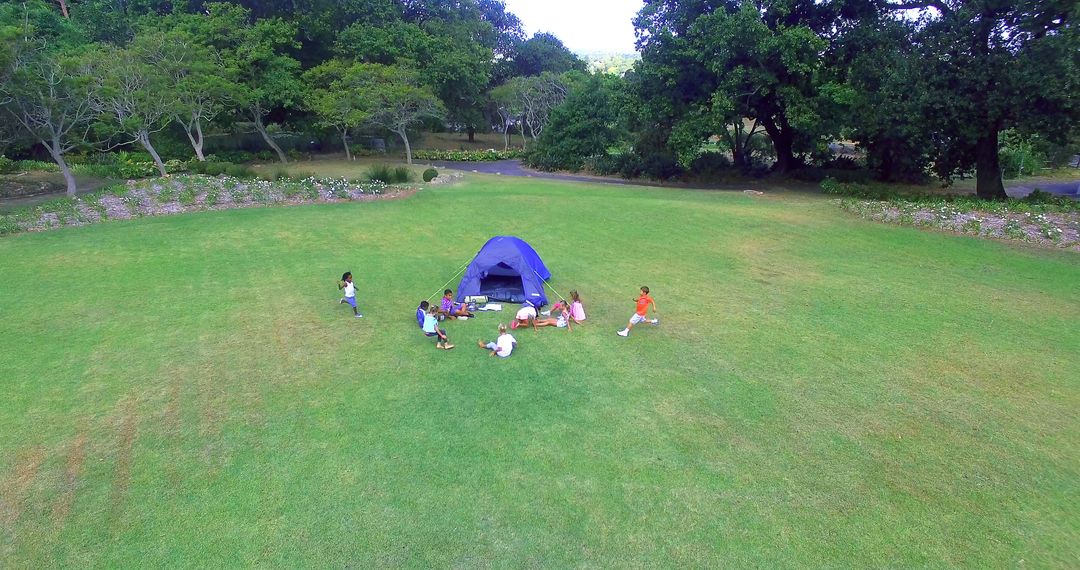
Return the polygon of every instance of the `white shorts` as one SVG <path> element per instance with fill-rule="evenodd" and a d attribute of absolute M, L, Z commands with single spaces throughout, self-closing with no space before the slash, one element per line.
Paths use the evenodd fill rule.
<path fill-rule="evenodd" d="M 567 327 L 567 321 L 565 318 L 560 316 L 557 320 L 556 324 L 557 328 L 563 328 Z"/>
<path fill-rule="evenodd" d="M 643 322 L 650 321 L 646 316 L 640 315 L 635 313 L 630 320 L 630 324 L 633 325 Z"/>

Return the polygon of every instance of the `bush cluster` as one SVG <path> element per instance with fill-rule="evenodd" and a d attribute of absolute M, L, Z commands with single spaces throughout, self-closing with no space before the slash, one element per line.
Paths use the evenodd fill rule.
<path fill-rule="evenodd" d="M 524 157 L 524 151 L 515 149 L 503 151 L 489 149 L 487 150 L 418 150 L 413 153 L 414 158 L 420 160 L 427 160 L 473 162 L 494 161 L 515 159 Z"/>
<path fill-rule="evenodd" d="M 422 176 L 425 183 L 428 183 L 435 179 L 438 175 L 438 171 L 433 168 L 429 168 L 424 171 Z"/>
<path fill-rule="evenodd" d="M 367 172 L 367 178 L 372 181 L 378 181 L 388 184 L 407 183 L 413 181 L 413 175 L 411 170 L 406 166 L 401 166 L 393 167 L 383 164 L 378 164 L 371 167 Z"/>
<path fill-rule="evenodd" d="M 11 173 L 16 171 L 16 162 L 0 154 L 0 174 L 6 174 Z"/>
<path fill-rule="evenodd" d="M 242 150 L 218 150 L 206 157 L 207 161 L 222 162 L 226 162 L 236 164 L 243 164 L 247 163 L 272 161 L 276 158 L 274 153 L 269 150 L 264 150 L 256 152 L 250 152 Z"/>
<path fill-rule="evenodd" d="M 193 161 L 187 164 L 189 172 L 200 174 L 204 174 L 212 176 L 227 175 L 237 178 L 248 179 L 256 177 L 253 169 L 246 165 L 233 163 L 222 161 L 208 161 L 205 162 Z"/>

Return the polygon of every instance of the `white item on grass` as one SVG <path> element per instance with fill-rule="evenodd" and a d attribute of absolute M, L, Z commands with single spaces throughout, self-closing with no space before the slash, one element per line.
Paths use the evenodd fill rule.
<path fill-rule="evenodd" d="M 488 303 L 485 305 L 477 308 L 478 311 L 502 311 L 502 304 Z"/>

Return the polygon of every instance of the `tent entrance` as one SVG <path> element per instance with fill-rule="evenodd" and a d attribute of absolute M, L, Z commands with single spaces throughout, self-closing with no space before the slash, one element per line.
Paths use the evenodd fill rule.
<path fill-rule="evenodd" d="M 526 299 L 523 282 L 521 276 L 506 264 L 500 263 L 489 270 L 487 275 L 480 279 L 480 295 L 486 296 L 490 299 L 509 303 L 522 304 Z"/>

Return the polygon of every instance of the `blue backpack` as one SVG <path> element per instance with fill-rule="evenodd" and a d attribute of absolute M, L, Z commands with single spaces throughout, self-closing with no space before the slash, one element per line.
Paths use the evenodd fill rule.
<path fill-rule="evenodd" d="M 419 328 L 423 328 L 425 317 L 425 311 L 421 308 L 416 309 L 416 316 L 418 323 Z"/>

